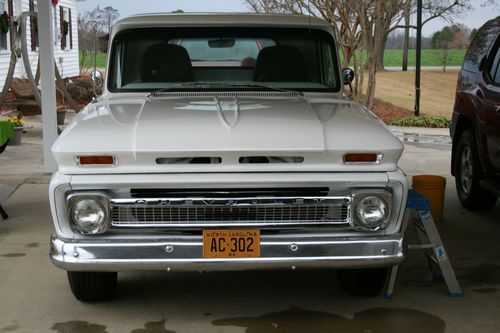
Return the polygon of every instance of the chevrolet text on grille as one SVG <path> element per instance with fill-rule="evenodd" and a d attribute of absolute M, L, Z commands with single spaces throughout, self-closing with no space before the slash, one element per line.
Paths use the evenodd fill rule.
<path fill-rule="evenodd" d="M 337 198 L 301 198 L 279 199 L 268 199 L 264 198 L 259 200 L 253 199 L 242 199 L 238 200 L 216 199 L 209 200 L 203 199 L 171 199 L 167 200 L 163 199 L 147 199 L 149 200 L 142 199 L 132 202 L 127 199 L 126 203 L 130 204 L 155 206 L 159 205 L 164 206 L 174 205 L 179 206 L 181 205 L 188 206 L 201 203 L 209 206 L 215 204 L 229 206 L 261 205 L 280 205 L 291 204 L 298 205 L 308 203 L 313 203 L 317 204 L 326 203 L 327 200 L 332 199 L 339 199 Z M 349 198 L 343 198 L 344 203 L 348 203 L 352 200 Z M 112 200 L 117 204 L 125 203 L 122 200 Z"/>

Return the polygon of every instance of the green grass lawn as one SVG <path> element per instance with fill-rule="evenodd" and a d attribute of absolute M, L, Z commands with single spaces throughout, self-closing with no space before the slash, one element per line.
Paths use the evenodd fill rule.
<path fill-rule="evenodd" d="M 82 53 L 80 50 L 80 66 L 83 67 L 93 67 L 94 65 L 94 56 L 93 52 L 89 52 L 85 58 L 84 58 Z M 99 52 L 97 53 L 96 62 L 96 67 L 101 68 L 102 68 L 106 67 L 107 55 L 107 54 L 103 52 Z"/>
<path fill-rule="evenodd" d="M 422 50 L 421 66 L 437 66 L 442 67 L 443 65 L 441 61 L 443 52 L 442 50 L 427 49 Z M 403 49 L 386 49 L 384 55 L 384 66 L 402 66 Z M 448 56 L 449 60 L 447 66 L 461 66 L 467 49 L 453 49 L 448 51 Z M 410 49 L 408 58 L 409 66 L 415 66 L 415 49 Z M 365 60 L 366 62 L 366 55 Z"/>
<path fill-rule="evenodd" d="M 422 51 L 421 66 L 441 66 L 443 65 L 441 61 L 443 52 L 441 50 L 423 49 Z M 402 60 L 403 50 L 399 49 L 386 49 L 384 55 L 384 66 L 401 66 Z M 451 66 L 460 66 L 462 65 L 466 50 L 464 49 L 454 49 L 448 51 L 449 63 L 446 65 Z M 409 66 L 415 66 L 415 50 L 411 49 L 413 50 L 409 50 L 409 54 L 408 58 Z"/>
<path fill-rule="evenodd" d="M 423 49 L 422 52 L 422 66 L 442 66 L 440 59 L 443 52 L 439 50 Z M 400 49 L 386 49 L 384 56 L 384 66 L 401 66 L 402 62 L 402 57 L 403 51 Z M 449 50 L 448 55 L 450 59 L 448 66 L 460 66 L 462 65 L 466 50 L 464 49 L 456 49 L 454 50 Z M 98 52 L 97 55 L 97 67 L 102 68 L 106 66 L 106 53 Z M 81 65 L 84 67 L 93 67 L 93 53 L 89 53 Z M 409 50 L 409 66 L 415 66 L 415 50 Z M 82 53 L 80 53 L 80 59 L 83 60 Z"/>

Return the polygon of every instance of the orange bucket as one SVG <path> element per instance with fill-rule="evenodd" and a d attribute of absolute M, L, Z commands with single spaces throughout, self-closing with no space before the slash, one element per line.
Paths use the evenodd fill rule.
<path fill-rule="evenodd" d="M 445 190 L 446 184 L 446 179 L 445 177 L 430 175 L 419 175 L 412 178 L 412 185 L 413 189 L 417 191 L 427 198 L 431 207 L 431 213 L 433 218 L 436 222 L 442 220 L 443 215 L 444 199 Z"/>

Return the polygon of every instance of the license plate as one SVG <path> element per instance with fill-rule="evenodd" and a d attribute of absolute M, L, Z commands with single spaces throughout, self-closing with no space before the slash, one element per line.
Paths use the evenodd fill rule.
<path fill-rule="evenodd" d="M 260 257 L 260 230 L 256 229 L 227 229 L 223 230 L 203 230 L 203 258 L 239 258 Z"/>

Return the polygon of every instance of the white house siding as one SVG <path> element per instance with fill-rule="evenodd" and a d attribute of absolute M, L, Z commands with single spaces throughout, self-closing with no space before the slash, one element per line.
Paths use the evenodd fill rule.
<path fill-rule="evenodd" d="M 0 87 L 3 88 L 4 83 L 9 66 L 10 60 L 10 47 L 8 47 L 7 50 L 0 49 Z M 8 1 L 4 0 L 4 7 L 7 11 Z M 7 33 L 7 43 L 11 43 L 9 41 L 9 33 Z"/>
<path fill-rule="evenodd" d="M 54 55 L 58 69 L 64 78 L 79 76 L 79 70 L 78 34 L 77 23 L 78 18 L 76 0 L 60 0 L 53 13 L 55 17 L 56 27 L 52 21 L 54 33 Z M 60 6 L 71 9 L 72 33 L 72 48 L 71 50 L 69 40 L 66 49 L 61 50 L 61 41 L 59 11 Z M 11 53 L 9 44 L 8 50 L 0 50 L 0 89 L 3 87 L 8 70 Z M 31 51 L 31 35 L 30 20 L 27 18 L 27 38 L 28 54 L 33 74 L 35 76 L 38 60 L 38 51 Z M 18 15 L 22 12 L 29 11 L 29 0 L 13 0 L 14 17 Z M 18 59 L 15 72 L 14 77 L 26 77 L 22 59 Z M 59 61 L 60 56 L 63 60 L 62 67 Z M 37 1 L 35 0 L 35 9 L 37 5 Z"/>

